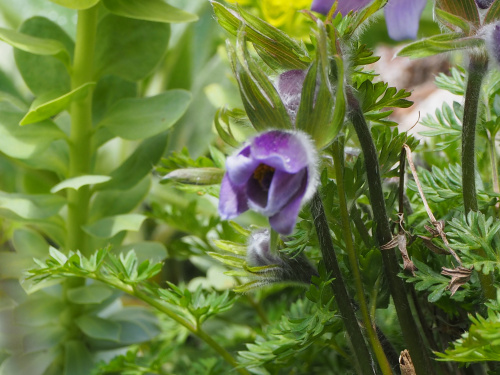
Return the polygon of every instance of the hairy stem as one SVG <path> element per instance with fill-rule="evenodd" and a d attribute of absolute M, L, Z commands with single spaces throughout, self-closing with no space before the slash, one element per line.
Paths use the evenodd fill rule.
<path fill-rule="evenodd" d="M 336 176 L 342 227 L 346 249 L 354 280 L 357 297 L 361 313 L 361 315 L 370 344 L 381 369 L 383 375 L 392 375 L 391 365 L 389 363 L 374 328 L 374 324 L 371 318 L 365 296 L 356 252 L 353 241 L 346 195 L 344 183 L 344 156 L 343 141 L 337 139 L 333 144 L 332 149 L 332 153 Z"/>
<path fill-rule="evenodd" d="M 482 82 L 487 70 L 488 60 L 486 56 L 480 55 L 471 55 L 469 66 L 469 72 L 465 94 L 464 109 L 462 132 L 462 184 L 464 207 L 466 214 L 471 211 L 478 211 L 478 207 L 475 180 L 475 166 L 476 162 L 475 153 L 475 138 L 479 99 Z M 478 275 L 483 292 L 486 298 L 491 299 L 496 298 L 496 290 L 493 285 L 493 279 L 492 275 L 485 275 L 479 271 Z"/>
<path fill-rule="evenodd" d="M 364 156 L 371 205 L 376 226 L 376 236 L 379 247 L 393 240 L 386 209 L 381 180 L 377 151 L 360 105 L 352 90 L 348 89 L 346 93 L 349 111 L 348 115 L 355 128 Z M 396 255 L 395 250 L 382 250 L 382 256 L 385 272 L 400 324 L 405 342 L 410 354 L 418 375 L 432 375 L 434 371 L 415 321 L 412 315 L 404 282 L 398 275 L 400 269 Z"/>
<path fill-rule="evenodd" d="M 92 114 L 91 110 L 92 96 L 90 92 L 86 97 L 73 101 L 70 109 L 71 121 L 69 167 L 69 178 L 91 173 Z M 94 57 L 97 24 L 98 6 L 78 11 L 78 19 L 73 68 L 71 78 L 72 90 L 92 80 L 93 74 L 92 62 Z M 76 190 L 68 188 L 68 215 L 66 249 L 71 250 L 80 250 L 85 256 L 89 255 L 87 236 L 82 227 L 87 224 L 90 195 L 90 191 L 88 185 Z"/>
<path fill-rule="evenodd" d="M 464 109 L 462 132 L 462 185 L 464 206 L 466 214 L 471 210 L 476 211 L 478 210 L 475 181 L 475 165 L 476 161 L 475 154 L 475 138 L 478 106 L 482 81 L 487 69 L 488 62 L 487 57 L 480 55 L 471 55 L 469 66 L 469 72 L 465 94 Z"/>
<path fill-rule="evenodd" d="M 372 366 L 372 359 L 360 328 L 349 296 L 346 289 L 336 256 L 327 219 L 320 195 L 317 192 L 313 198 L 310 208 L 313 218 L 324 263 L 327 271 L 332 273 L 333 280 L 331 284 L 345 327 L 354 349 L 353 353 L 360 368 L 363 375 L 374 374 L 374 370 Z"/>

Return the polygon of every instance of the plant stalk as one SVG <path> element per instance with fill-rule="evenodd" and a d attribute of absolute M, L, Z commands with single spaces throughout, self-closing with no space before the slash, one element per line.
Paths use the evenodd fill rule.
<path fill-rule="evenodd" d="M 488 60 L 486 56 L 472 54 L 470 58 L 469 67 L 469 74 L 467 80 L 467 84 L 464 103 L 464 110 L 462 130 L 462 184 L 464 207 L 466 216 L 470 211 L 478 211 L 478 207 L 475 180 L 475 167 L 476 163 L 475 152 L 475 137 L 479 102 L 482 82 L 487 70 Z M 485 297 L 489 299 L 496 299 L 496 290 L 493 285 L 493 275 L 485 275 L 480 272 L 478 274 L 481 286 Z"/>
<path fill-rule="evenodd" d="M 375 370 L 372 366 L 372 359 L 359 325 L 349 296 L 347 292 L 336 256 L 327 219 L 319 192 L 317 192 L 314 196 L 310 207 L 319 243 L 326 269 L 334 278 L 331 284 L 334 295 L 353 348 L 355 349 L 353 353 L 360 368 L 363 375 L 374 374 Z"/>
<path fill-rule="evenodd" d="M 344 156 L 343 137 L 342 140 L 337 139 L 332 146 L 332 153 L 336 176 L 336 180 L 338 192 L 342 228 L 344 236 L 345 245 L 350 265 L 350 269 L 353 275 L 358 303 L 368 339 L 383 374 L 386 375 L 392 375 L 392 371 L 391 366 L 385 354 L 376 332 L 374 328 L 374 324 L 371 318 L 366 300 L 356 252 L 354 246 L 351 227 L 344 182 Z"/>
<path fill-rule="evenodd" d="M 356 132 L 364 155 L 370 199 L 376 228 L 376 236 L 379 247 L 393 240 L 387 213 L 382 186 L 379 162 L 376 148 L 359 102 L 349 87 L 346 91 L 349 112 L 348 115 Z M 422 338 L 412 314 L 404 282 L 398 275 L 400 269 L 396 255 L 395 250 L 382 250 L 382 256 L 385 272 L 400 324 L 405 342 L 418 375 L 434 375 L 434 369 L 425 349 Z"/>
<path fill-rule="evenodd" d="M 227 351 L 220 345 L 209 335 L 198 326 L 197 327 L 187 320 L 179 316 L 172 311 L 167 306 L 144 293 L 136 288 L 132 290 L 125 288 L 121 288 L 116 285 L 112 285 L 132 295 L 147 303 L 149 305 L 155 308 L 183 326 L 206 343 L 214 350 L 228 363 L 232 366 L 242 375 L 251 375 L 245 368 L 240 368 L 238 363 L 228 351 Z"/>
<path fill-rule="evenodd" d="M 73 101 L 70 108 L 71 126 L 69 141 L 69 178 L 91 173 L 91 160 L 92 118 L 92 95 L 90 92 L 86 97 Z M 93 80 L 93 64 L 97 25 L 98 6 L 78 11 L 78 18 L 73 66 L 71 77 L 71 87 L 74 89 Z M 90 194 L 89 186 L 84 186 L 77 190 L 69 189 L 67 194 L 68 206 L 67 237 L 66 246 L 67 250 L 80 250 L 84 256 L 89 256 L 88 240 L 87 235 L 82 228 L 87 223 L 88 217 Z"/>
<path fill-rule="evenodd" d="M 476 162 L 475 153 L 475 140 L 478 106 L 482 81 L 485 75 L 487 69 L 488 61 L 486 56 L 472 54 L 470 58 L 466 90 L 465 95 L 462 134 L 462 185 L 464 206 L 466 214 L 471 211 L 477 211 L 478 207 L 475 180 L 475 166 Z"/>

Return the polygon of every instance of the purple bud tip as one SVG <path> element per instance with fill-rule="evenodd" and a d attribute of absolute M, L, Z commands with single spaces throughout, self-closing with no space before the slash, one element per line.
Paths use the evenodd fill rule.
<path fill-rule="evenodd" d="M 279 76 L 276 82 L 277 90 L 284 105 L 293 123 L 294 123 L 301 99 L 302 88 L 307 72 L 303 70 L 291 70 L 283 73 Z"/>
<path fill-rule="evenodd" d="M 495 0 L 475 0 L 475 1 L 477 5 L 480 9 L 485 9 L 489 8 L 494 1 Z"/>
<path fill-rule="evenodd" d="M 500 65 L 500 22 L 496 23 L 498 24 L 493 25 L 489 25 L 485 28 L 487 28 L 486 44 L 490 55 Z"/>

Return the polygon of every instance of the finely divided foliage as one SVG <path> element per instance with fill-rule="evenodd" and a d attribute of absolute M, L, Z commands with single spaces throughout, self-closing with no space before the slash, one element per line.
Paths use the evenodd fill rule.
<path fill-rule="evenodd" d="M 12 62 L 0 66 L 0 375 L 301 374 L 500 374 L 500 190 L 497 143 L 500 126 L 499 22 L 500 0 L 416 0 L 309 1 L 234 0 L 65 0 L 27 0 L 22 10 L 1 3 L 0 41 L 13 50 Z M 381 79 L 377 72 L 377 45 L 407 38 L 416 40 L 398 47 L 398 55 L 416 59 L 456 51 L 464 57 L 435 78 L 435 86 L 462 98 L 440 104 L 407 133 L 398 129 L 398 115 L 413 104 L 412 91 Z"/>

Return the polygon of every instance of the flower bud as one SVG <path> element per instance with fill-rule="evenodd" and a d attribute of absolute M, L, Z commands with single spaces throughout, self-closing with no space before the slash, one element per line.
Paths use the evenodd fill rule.
<path fill-rule="evenodd" d="M 249 238 L 247 250 L 247 265 L 253 267 L 274 266 L 266 269 L 260 272 L 261 276 L 265 276 L 268 282 L 277 282 L 288 281 L 305 283 L 309 284 L 313 275 L 318 275 L 316 271 L 309 262 L 306 257 L 301 254 L 295 257 L 291 258 L 280 252 L 271 253 L 270 248 L 270 235 L 268 229 L 263 229 L 252 232 Z"/>
<path fill-rule="evenodd" d="M 486 41 L 486 45 L 491 58 L 495 60 L 500 65 L 500 22 L 492 25 L 485 26 Z"/>

